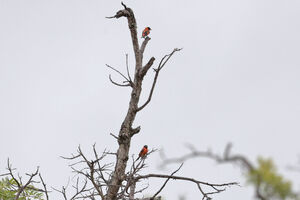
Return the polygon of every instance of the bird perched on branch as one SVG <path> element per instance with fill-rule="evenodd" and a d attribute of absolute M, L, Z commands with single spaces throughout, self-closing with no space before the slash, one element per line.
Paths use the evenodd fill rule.
<path fill-rule="evenodd" d="M 137 161 L 140 157 L 141 159 L 145 158 L 146 154 L 147 156 L 148 151 L 148 147 L 149 146 L 145 145 L 144 146 L 141 151 L 140 150 L 139 157 L 135 160 Z"/>
<path fill-rule="evenodd" d="M 150 29 L 150 27 L 146 27 L 143 31 L 142 34 L 142 38 L 144 38 L 150 34 L 151 27 Z"/>

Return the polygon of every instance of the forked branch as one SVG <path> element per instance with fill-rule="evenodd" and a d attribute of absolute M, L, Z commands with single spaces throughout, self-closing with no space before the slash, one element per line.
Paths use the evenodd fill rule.
<path fill-rule="evenodd" d="M 229 163 L 233 164 L 237 164 L 247 171 L 248 172 L 252 172 L 255 168 L 253 165 L 245 156 L 237 154 L 233 155 L 231 152 L 232 144 L 228 143 L 225 148 L 223 154 L 224 155 L 213 154 L 210 150 L 204 151 L 200 151 L 195 148 L 191 145 L 188 145 L 189 150 L 190 148 L 190 153 L 187 154 L 180 157 L 174 158 L 163 158 L 163 162 L 161 166 L 162 168 L 166 165 L 174 163 L 183 162 L 192 158 L 203 157 L 209 158 L 215 161 L 220 164 Z M 255 187 L 255 192 L 257 197 L 261 200 L 266 200 L 269 199 L 262 195 L 260 187 L 262 186 L 258 183 Z"/>
<path fill-rule="evenodd" d="M 76 189 L 76 191 L 74 196 L 70 199 L 75 199 L 79 195 L 84 198 L 99 197 L 103 200 L 105 199 L 105 195 L 104 191 L 109 187 L 109 175 L 112 171 L 111 167 L 113 167 L 111 163 L 102 164 L 101 162 L 106 156 L 112 154 L 105 150 L 100 157 L 98 154 L 95 145 L 93 145 L 94 158 L 89 160 L 85 154 L 84 154 L 79 146 L 77 150 L 77 154 L 74 154 L 69 157 L 61 157 L 72 162 L 69 166 L 70 166 L 73 171 L 78 177 L 76 185 L 72 187 Z M 66 195 L 66 188 L 68 187 L 63 187 L 62 190 L 56 190 L 63 194 L 64 198 Z M 83 177 L 83 183 L 81 187 L 78 183 L 79 177 Z"/>
<path fill-rule="evenodd" d="M 30 190 L 33 191 L 40 192 L 45 194 L 47 200 L 48 200 L 48 191 L 41 175 L 42 174 L 39 174 L 39 167 L 32 173 L 31 174 L 27 173 L 25 174 L 29 177 L 28 180 L 24 183 L 23 184 L 22 178 L 18 173 L 18 179 L 15 175 L 14 172 L 15 170 L 12 166 L 8 158 L 7 163 L 7 167 L 8 173 L 2 174 L 0 176 L 8 176 L 14 181 L 12 182 L 8 182 L 11 189 L 10 190 L 15 192 L 14 200 L 15 199 L 16 200 L 22 198 L 30 198 L 32 194 L 26 192 Z M 38 184 L 41 183 L 35 180 L 35 179 L 38 173 L 44 189 L 40 189 L 34 186 L 34 184 Z"/>
<path fill-rule="evenodd" d="M 131 84 L 133 85 L 133 82 L 130 75 L 129 69 L 128 58 L 128 54 L 126 54 L 126 65 L 127 75 Z"/>
<path fill-rule="evenodd" d="M 164 167 L 166 165 L 174 163 L 179 163 L 183 162 L 192 158 L 200 157 L 204 157 L 209 158 L 214 160 L 218 163 L 229 163 L 238 162 L 248 170 L 253 170 L 254 168 L 253 166 L 244 156 L 236 154 L 237 155 L 231 155 L 231 150 L 232 146 L 229 142 L 225 148 L 223 155 L 214 154 L 214 153 L 209 150 L 205 151 L 200 151 L 195 148 L 191 145 L 186 146 L 190 149 L 190 153 L 188 153 L 180 157 L 172 158 L 163 158 L 163 162 L 160 167 Z"/>
<path fill-rule="evenodd" d="M 151 197 L 151 200 L 154 200 L 157 195 L 162 191 L 168 182 L 171 178 L 171 176 L 172 176 L 180 170 L 183 165 L 183 162 L 179 167 L 179 168 L 175 170 L 175 171 L 171 173 L 170 177 L 166 179 L 166 180 L 159 190 Z"/>
<path fill-rule="evenodd" d="M 136 71 L 141 65 L 141 58 L 140 53 L 138 40 L 137 35 L 137 29 L 136 20 L 133 12 L 131 8 L 127 7 L 123 2 L 121 3 L 124 8 L 123 10 L 119 10 L 115 15 L 111 17 L 106 17 L 109 19 L 115 18 L 126 17 L 128 21 L 128 25 L 131 35 L 132 42 L 135 55 L 136 63 Z"/>
<path fill-rule="evenodd" d="M 147 43 L 148 45 L 149 40 L 151 40 L 151 38 L 150 37 L 146 37 L 142 44 L 140 48 L 141 60 L 143 60 L 143 54 L 145 50 Z"/>
<path fill-rule="evenodd" d="M 121 87 L 125 87 L 129 86 L 133 87 L 133 83 L 131 79 L 128 71 L 128 67 L 127 66 L 128 78 L 122 73 L 118 70 L 111 66 L 107 64 L 106 65 L 106 66 L 116 72 L 120 75 L 126 80 L 122 82 L 124 83 L 128 83 L 126 84 L 122 84 L 116 83 L 116 82 L 112 80 L 111 75 L 109 75 L 109 78 L 112 83 L 116 85 Z"/>
<path fill-rule="evenodd" d="M 170 175 L 158 174 L 149 174 L 147 175 L 142 175 L 135 178 L 136 182 L 137 181 L 141 179 L 157 178 L 168 179 L 179 180 L 192 182 L 196 184 L 203 197 L 202 199 L 210 199 L 210 195 L 222 192 L 223 191 L 225 191 L 226 187 L 234 185 L 238 185 L 238 183 L 236 182 L 225 183 L 221 184 L 217 184 L 200 181 L 192 178 L 187 177 Z M 206 192 L 202 189 L 202 185 L 204 185 L 209 187 L 213 190 L 212 191 Z"/>
<path fill-rule="evenodd" d="M 152 96 L 154 91 L 160 70 L 163 68 L 168 61 L 173 55 L 176 52 L 182 50 L 177 48 L 176 48 L 169 54 L 164 56 L 161 60 L 157 68 L 155 70 L 154 68 L 155 74 L 154 78 L 150 92 L 148 98 L 144 104 L 137 109 L 137 111 L 140 111 L 149 104 L 152 98 Z M 151 64 L 151 59 L 148 64 L 144 66 L 143 70 L 141 72 L 141 76 L 144 76 L 147 72 L 148 70 L 151 66 L 154 60 L 153 60 Z"/>

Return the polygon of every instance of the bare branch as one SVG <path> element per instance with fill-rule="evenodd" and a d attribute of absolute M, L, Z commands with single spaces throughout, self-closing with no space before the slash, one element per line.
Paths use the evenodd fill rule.
<path fill-rule="evenodd" d="M 238 183 L 237 182 L 233 182 L 218 184 L 205 182 L 193 179 L 193 178 L 184 177 L 180 176 L 167 175 L 161 174 L 148 174 L 146 175 L 142 175 L 135 178 L 137 180 L 151 178 L 163 178 L 179 180 L 191 181 L 192 182 L 209 186 L 213 186 L 218 187 L 234 185 L 238 185 Z"/>
<path fill-rule="evenodd" d="M 9 172 L 9 174 L 16 183 L 19 189 L 20 188 L 22 187 L 21 184 L 22 183 L 18 183 L 20 182 L 14 177 L 13 170 L 15 169 L 12 169 L 12 167 L 9 161 L 9 157 L 7 160 L 7 169 Z"/>
<path fill-rule="evenodd" d="M 103 171 L 105 171 L 101 169 L 105 169 L 104 168 L 100 166 L 100 162 L 99 161 L 104 158 L 105 154 L 106 156 L 106 151 L 104 151 L 104 152 L 100 158 L 99 157 L 96 150 L 95 145 L 94 143 L 93 147 L 93 151 L 96 158 L 96 160 L 99 160 L 96 162 L 98 166 L 98 170 L 100 174 L 100 178 L 104 181 L 106 185 L 110 185 L 109 184 L 107 180 L 104 176 Z"/>
<path fill-rule="evenodd" d="M 121 10 L 116 13 L 116 15 L 109 17 L 105 17 L 108 19 L 117 18 L 124 17 L 128 17 L 130 13 L 128 12 L 127 7 L 122 1 L 121 3 L 124 8 L 124 10 Z"/>
<path fill-rule="evenodd" d="M 128 61 L 128 54 L 126 54 L 126 63 L 127 75 L 130 81 L 130 84 L 131 82 L 133 86 L 133 82 L 130 75 Z"/>
<path fill-rule="evenodd" d="M 143 60 L 143 54 L 147 44 L 149 41 L 150 40 L 152 39 L 150 37 L 146 37 L 142 44 L 140 48 L 140 52 L 142 57 L 141 59 Z"/>
<path fill-rule="evenodd" d="M 208 195 L 218 193 L 224 191 L 224 187 L 226 187 L 234 185 L 238 185 L 238 183 L 237 182 L 233 182 L 218 184 L 210 183 L 201 181 L 191 178 L 179 176 L 170 175 L 158 174 L 150 174 L 146 175 L 142 175 L 135 178 L 136 182 L 137 181 L 141 179 L 156 178 L 163 178 L 170 179 L 187 181 L 194 182 L 197 186 L 198 188 L 205 198 L 208 198 Z M 210 187 L 215 190 L 213 193 L 209 192 L 204 192 L 202 188 L 201 189 L 201 185 L 205 185 Z M 216 189 L 219 187 L 221 187 L 221 189 Z"/>
<path fill-rule="evenodd" d="M 141 106 L 137 109 L 137 112 L 142 110 L 148 103 L 150 103 L 153 93 L 157 80 L 160 70 L 162 69 L 167 62 L 172 56 L 175 52 L 182 50 L 177 48 L 176 48 L 169 54 L 164 56 L 161 60 L 157 69 L 154 69 L 155 73 L 155 75 L 150 92 L 150 93 L 146 102 Z M 146 74 L 148 66 L 147 65 L 143 68 L 142 72 L 144 75 L 144 73 Z M 150 65 L 149 67 L 151 67 Z"/>
<path fill-rule="evenodd" d="M 235 155 L 231 155 L 231 151 L 232 145 L 233 144 L 229 143 L 226 146 L 222 156 L 218 155 L 219 154 L 214 154 L 210 151 L 198 151 L 191 145 L 188 146 L 191 152 L 181 157 L 177 158 L 164 159 L 163 164 L 162 162 L 162 167 L 168 164 L 174 163 L 183 162 L 189 159 L 197 157 L 204 157 L 209 158 L 214 160 L 218 163 L 220 164 L 227 163 L 237 163 L 242 167 L 246 169 L 246 171 L 250 172 L 254 170 L 255 168 L 251 162 L 245 157 L 242 155 L 237 154 Z M 262 200 L 266 200 L 269 199 L 265 197 L 261 194 L 260 189 L 261 185 L 257 184 L 255 187 L 255 191 L 257 198 L 261 199 Z"/>
<path fill-rule="evenodd" d="M 126 17 L 128 21 L 129 30 L 130 30 L 133 47 L 134 53 L 135 53 L 136 65 L 136 71 L 140 66 L 141 68 L 141 58 L 140 54 L 139 45 L 137 37 L 137 29 L 136 20 L 133 12 L 131 8 L 129 8 L 123 3 L 121 3 L 124 8 L 123 10 L 119 10 L 113 17 L 107 17 L 108 19 L 115 18 Z"/>
<path fill-rule="evenodd" d="M 25 185 L 18 188 L 18 191 L 15 197 L 16 200 L 19 199 L 20 194 L 25 190 L 23 189 L 26 189 L 28 185 L 32 183 L 32 181 L 33 177 L 34 177 L 38 174 L 39 168 L 38 166 L 37 169 L 34 173 L 32 173 L 29 178 L 29 179 L 25 184 Z"/>
<path fill-rule="evenodd" d="M 119 137 L 118 137 L 112 133 L 109 134 L 115 138 L 115 139 L 119 140 Z"/>
<path fill-rule="evenodd" d="M 126 10 L 127 8 L 127 7 L 122 1 L 121 4 Z"/>
<path fill-rule="evenodd" d="M 157 149 L 152 149 L 152 150 L 148 152 L 147 156 L 140 160 L 139 161 L 134 158 L 134 156 L 132 156 L 132 164 L 130 170 L 126 175 L 126 178 L 123 180 L 127 181 L 126 185 L 125 186 L 119 194 L 119 198 L 123 198 L 125 195 L 125 193 L 129 195 L 127 196 L 132 199 L 134 199 L 134 194 L 139 193 L 140 193 L 143 191 L 148 188 L 148 186 L 141 189 L 137 191 L 135 191 L 136 187 L 136 181 L 134 177 L 138 175 L 141 170 L 147 167 L 145 163 L 145 161 L 148 155 L 149 155 L 155 152 L 156 150 Z M 127 191 L 130 190 L 129 192 Z"/>
<path fill-rule="evenodd" d="M 44 192 L 47 200 L 49 200 L 48 193 L 48 191 L 45 183 L 40 173 L 39 172 L 39 176 L 41 181 L 44 188 Z"/>
<path fill-rule="evenodd" d="M 133 182 L 130 187 L 129 200 L 134 200 L 134 196 L 135 192 L 136 182 Z"/>
<path fill-rule="evenodd" d="M 230 155 L 231 145 L 232 144 L 228 143 L 223 154 L 223 157 L 216 154 L 214 154 L 210 151 L 209 150 L 205 151 L 199 151 L 195 149 L 192 145 L 188 145 L 188 149 L 189 148 L 191 152 L 187 154 L 177 158 L 172 158 L 164 159 L 164 160 L 161 166 L 162 167 L 168 164 L 175 163 L 180 163 L 192 158 L 199 157 L 203 157 L 210 158 L 214 160 L 219 163 L 226 163 L 235 162 L 239 162 L 249 170 L 253 170 L 254 168 L 250 162 L 244 157 L 240 155 L 236 155 L 232 156 Z"/>
<path fill-rule="evenodd" d="M 140 76 L 143 78 L 146 74 L 150 68 L 153 64 L 155 60 L 155 59 L 153 56 L 148 62 L 142 69 L 140 73 Z"/>
<path fill-rule="evenodd" d="M 112 167 L 111 163 L 101 165 L 100 162 L 107 154 L 112 154 L 105 150 L 100 157 L 96 150 L 95 144 L 93 145 L 94 159 L 90 161 L 84 154 L 79 146 L 77 150 L 78 155 L 72 155 L 72 157 L 66 159 L 74 161 L 69 165 L 75 174 L 84 177 L 84 184 L 81 186 L 79 186 L 79 176 L 77 179 L 76 185 L 73 186 L 75 193 L 71 199 L 83 199 L 87 198 L 89 199 L 93 199 L 97 196 L 104 200 L 105 198 L 104 189 L 109 187 L 109 181 L 105 177 L 105 173 L 113 171 L 110 168 Z M 66 188 L 68 187 L 63 187 L 60 192 L 66 197 Z M 88 181 L 91 183 L 88 185 Z"/>
<path fill-rule="evenodd" d="M 124 87 L 122 86 L 129 86 L 133 87 L 133 83 L 131 80 L 130 75 L 128 79 L 123 73 L 122 73 L 118 70 L 113 67 L 109 66 L 111 65 L 106 64 L 107 67 L 113 70 L 122 76 L 125 80 L 124 82 L 125 82 L 129 83 L 124 85 L 123 84 L 119 84 L 113 81 L 111 77 L 111 75 L 109 75 L 109 78 L 112 83 L 118 86 Z M 128 74 L 129 76 L 129 73 Z"/>
<path fill-rule="evenodd" d="M 72 153 L 71 157 L 67 157 L 61 156 L 60 157 L 66 160 L 73 160 L 81 156 L 80 154 L 76 155 L 73 155 Z"/>
<path fill-rule="evenodd" d="M 66 192 L 66 188 L 63 186 L 62 185 L 62 190 L 58 190 L 58 189 L 52 187 L 52 189 L 60 193 L 61 193 L 64 198 L 64 200 L 67 200 Z"/>
<path fill-rule="evenodd" d="M 118 70 L 114 68 L 107 64 L 106 65 L 107 67 L 113 70 L 119 74 L 128 82 L 130 82 L 130 80 Z"/>
<path fill-rule="evenodd" d="M 175 52 L 182 50 L 182 48 L 175 48 L 170 54 L 165 56 L 161 61 L 157 69 L 155 70 L 161 70 L 168 61 L 172 56 Z M 166 60 L 163 59 L 166 58 Z"/>
<path fill-rule="evenodd" d="M 155 199 L 155 198 L 163 189 L 165 187 L 167 183 L 170 179 L 171 178 L 167 178 L 167 179 L 159 190 L 152 196 L 151 200 Z M 172 176 L 180 170 L 183 165 L 183 162 L 179 167 L 178 169 L 173 172 L 172 172 L 170 176 Z"/>
<path fill-rule="evenodd" d="M 26 192 L 26 190 L 36 191 L 38 192 L 45 193 L 46 199 L 48 200 L 48 192 L 46 188 L 46 185 L 43 180 L 40 174 L 39 175 L 43 185 L 44 189 L 40 189 L 34 186 L 34 184 L 38 184 L 41 183 L 33 179 L 37 176 L 37 175 L 39 171 L 39 166 L 34 173 L 28 174 L 30 173 L 25 173 L 25 175 L 29 176 L 29 177 L 25 184 L 23 184 L 21 175 L 17 174 L 18 177 L 16 178 L 13 171 L 16 169 L 13 169 L 11 164 L 10 163 L 9 159 L 7 159 L 7 169 L 9 172 L 5 174 L 1 174 L 4 176 L 10 176 L 13 181 L 12 183 L 9 183 L 12 188 L 12 192 L 13 191 L 16 193 L 13 199 L 28 198 L 32 195 Z"/>
<path fill-rule="evenodd" d="M 11 174 L 9 173 L 3 173 L 5 174 L 1 174 L 0 176 L 7 176 Z"/>
<path fill-rule="evenodd" d="M 94 187 L 97 191 L 99 195 L 100 195 L 102 199 L 104 199 L 104 195 L 102 190 L 100 186 L 95 182 L 94 174 L 95 170 L 94 166 L 94 162 L 93 161 L 89 167 L 90 167 L 90 180 L 92 183 Z"/>
<path fill-rule="evenodd" d="M 130 132 L 131 136 L 132 136 L 140 132 L 141 128 L 139 125 L 138 127 L 134 128 L 130 128 Z"/>
<path fill-rule="evenodd" d="M 111 75 L 109 75 L 109 79 L 111 82 L 112 83 L 117 86 L 124 87 L 132 86 L 129 84 L 122 84 L 116 83 L 116 82 L 112 80 Z"/>

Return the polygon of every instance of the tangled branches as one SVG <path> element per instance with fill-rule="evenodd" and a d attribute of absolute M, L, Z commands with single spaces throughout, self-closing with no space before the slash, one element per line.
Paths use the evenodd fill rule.
<path fill-rule="evenodd" d="M 69 165 L 77 178 L 74 185 L 72 186 L 75 191 L 71 197 L 67 197 L 66 187 L 64 187 L 60 190 L 54 189 L 60 192 L 63 196 L 65 200 L 82 199 L 95 199 L 99 198 L 103 200 L 106 200 L 108 188 L 112 184 L 111 179 L 114 172 L 113 169 L 113 163 L 106 164 L 105 158 L 108 156 L 114 156 L 117 154 L 105 151 L 99 156 L 94 144 L 93 149 L 93 159 L 88 159 L 86 155 L 82 151 L 78 146 L 77 153 L 69 157 L 62 157 L 73 162 Z M 212 194 L 223 192 L 228 186 L 236 185 L 239 184 L 235 182 L 218 184 L 205 182 L 188 177 L 174 175 L 182 168 L 183 164 L 182 164 L 174 171 L 170 174 L 157 174 L 153 173 L 149 174 L 143 174 L 143 170 L 147 167 L 146 163 L 147 157 L 157 150 L 151 150 L 144 159 L 136 160 L 132 155 L 132 162 L 130 168 L 122 178 L 122 184 L 119 185 L 120 189 L 117 194 L 116 199 L 128 200 L 139 199 L 134 196 L 141 193 L 150 187 L 148 184 L 146 187 L 140 187 L 149 181 L 149 179 L 159 179 L 163 180 L 162 186 L 155 192 L 149 200 L 155 200 L 160 199 L 159 194 L 165 187 L 170 180 L 179 180 L 196 183 L 195 184 L 202 195 L 202 199 L 209 199 Z M 210 187 L 211 191 L 204 191 L 203 186 Z M 141 198 L 138 200 L 144 200 L 148 198 Z"/>
<path fill-rule="evenodd" d="M 22 198 L 22 199 L 27 198 L 38 198 L 42 196 L 44 194 L 46 199 L 48 200 L 49 199 L 48 195 L 48 191 L 45 183 L 40 173 L 39 172 L 39 167 L 37 167 L 35 171 L 32 173 L 25 173 L 28 177 L 27 181 L 24 181 L 22 176 L 19 175 L 19 173 L 15 174 L 15 168 L 13 168 L 9 160 L 8 158 L 7 163 L 7 168 L 8 173 L 2 174 L 0 176 L 5 178 L 1 180 L 4 181 L 4 190 L 9 191 L 9 196 L 6 196 L 6 198 L 12 198 L 16 200 Z M 4 196 L 6 195 L 1 193 L 0 198 L 0 200 Z M 37 187 L 37 185 L 43 187 L 43 189 Z M 39 181 L 36 180 L 37 176 L 39 179 Z"/>

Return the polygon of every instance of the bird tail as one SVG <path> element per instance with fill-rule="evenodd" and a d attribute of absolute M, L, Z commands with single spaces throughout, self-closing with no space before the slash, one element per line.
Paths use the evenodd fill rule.
<path fill-rule="evenodd" d="M 140 156 L 138 156 L 138 157 L 135 161 L 135 162 L 139 160 Z"/>

